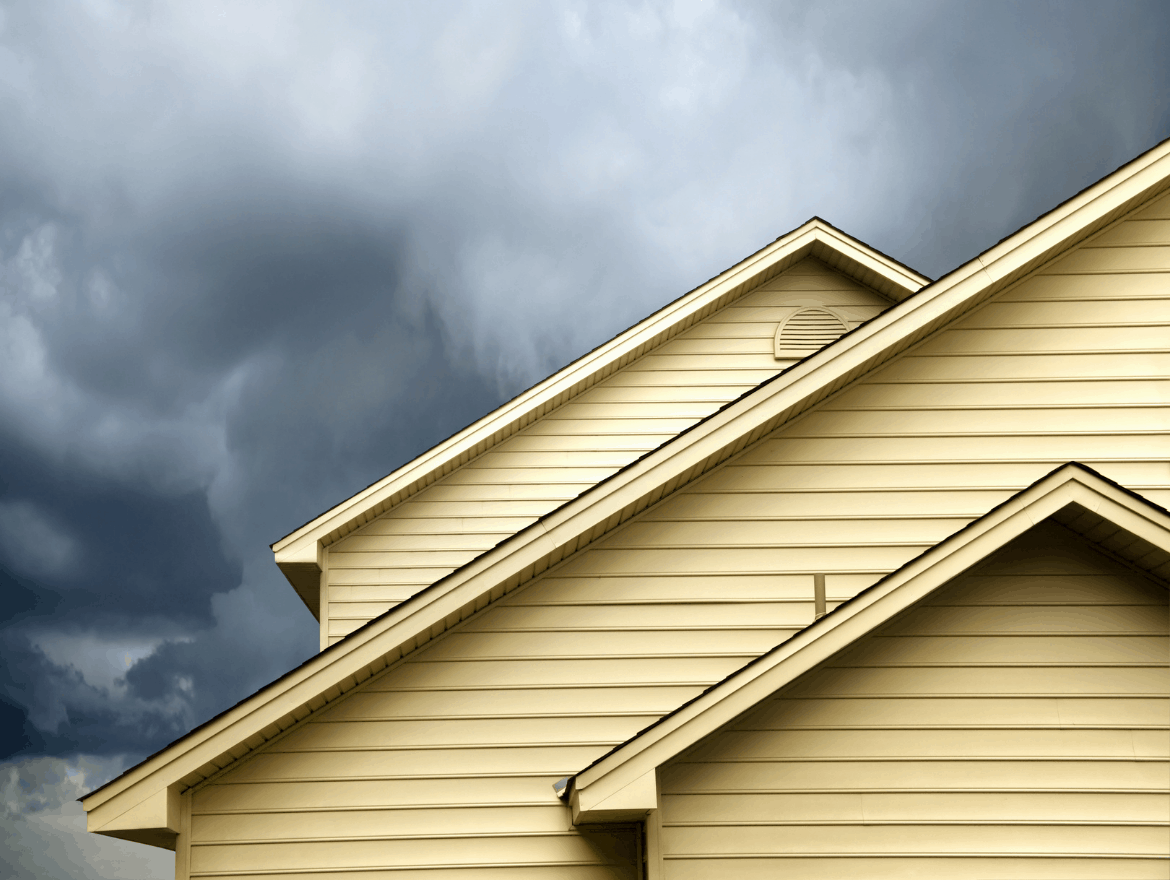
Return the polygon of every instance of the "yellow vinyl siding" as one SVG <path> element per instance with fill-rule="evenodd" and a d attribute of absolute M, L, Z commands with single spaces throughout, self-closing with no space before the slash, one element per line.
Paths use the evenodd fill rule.
<path fill-rule="evenodd" d="M 1167 587 L 1114 562 L 1059 525 L 1043 524 L 861 642 L 809 673 L 660 770 L 662 851 L 665 880 L 729 877 L 932 876 L 961 877 L 1165 877 L 1170 863 L 1170 680 Z"/>
<path fill-rule="evenodd" d="M 673 495 L 601 543 L 579 564 L 582 571 L 621 579 L 676 572 L 725 572 L 720 587 L 734 594 L 738 577 L 775 571 L 806 575 L 806 597 L 812 598 L 812 573 L 826 573 L 829 598 L 844 600 L 1059 465 L 1075 459 L 1164 505 L 1170 498 L 1170 274 L 1120 274 L 1116 258 L 1120 254 L 1139 268 L 1151 265 L 1142 248 L 1106 246 L 1140 234 L 1118 231 L 1137 223 L 1146 241 L 1170 234 L 1170 224 L 1160 222 L 1157 233 L 1143 228 L 1156 221 L 1129 220 L 1016 286 L 991 303 L 846 390 L 809 415 L 777 431 L 703 479 Z"/>
<path fill-rule="evenodd" d="M 871 318 L 889 306 L 889 301 L 812 259 L 806 259 L 553 411 L 330 548 L 325 579 L 322 646 L 335 641 L 455 569 L 701 419 L 791 363 L 773 357 L 773 339 L 779 322 L 794 302 L 808 299 L 846 310 L 856 321 Z"/>
<path fill-rule="evenodd" d="M 577 593 L 578 582 L 559 588 L 551 579 L 510 595 L 305 722 L 261 752 L 193 793 L 192 876 L 268 876 L 296 869 L 328 878 L 330 869 L 391 870 L 395 877 L 433 876 L 544 877 L 636 878 L 636 830 L 572 831 L 567 810 L 555 797 L 551 786 L 694 695 L 714 677 L 722 677 L 790 633 L 782 620 L 761 631 L 744 631 L 732 614 L 728 627 L 697 632 L 660 600 L 681 593 L 648 577 L 644 597 L 635 590 L 618 597 Z M 704 596 L 710 590 L 685 580 L 682 595 Z M 746 609 L 756 616 L 771 604 L 765 598 Z M 724 610 L 706 602 L 703 613 Z"/>
<path fill-rule="evenodd" d="M 1038 275 L 726 464 L 397 663 L 260 752 L 193 793 L 191 876 L 267 876 L 293 867 L 327 878 L 335 857 L 395 877 L 631 877 L 634 833 L 574 832 L 551 787 L 813 620 L 813 574 L 825 574 L 832 608 L 1059 465 L 1075 458 L 1162 504 L 1170 503 L 1166 410 L 1170 339 L 1149 328 L 1093 328 L 1104 301 L 1159 300 L 1146 275 Z M 536 423 L 329 549 L 328 572 L 331 639 L 445 574 L 488 539 L 499 539 L 588 484 L 556 482 L 569 469 L 605 470 L 593 456 L 621 448 L 634 457 L 641 438 L 662 438 L 654 419 L 603 409 L 638 403 L 686 404 L 689 392 L 714 405 L 757 377 L 737 360 L 756 355 L 686 356 L 692 367 L 658 373 L 645 365 L 651 353 Z M 954 692 L 936 707 L 940 718 L 980 715 L 1011 719 L 1025 687 L 1046 689 L 1035 704 L 1074 724 L 1142 723 L 1165 709 L 1157 676 L 1144 667 L 1127 669 L 1136 691 L 1111 705 L 1082 691 L 1110 688 L 1110 647 L 1128 635 L 1109 634 L 1072 640 L 1058 633 L 906 634 L 898 642 L 924 664 L 913 676 L 927 691 L 888 705 L 894 725 L 925 706 L 942 661 L 985 663 L 1013 650 L 1037 663 L 1027 676 L 1003 676 L 993 667 L 941 672 Z M 1062 329 L 1013 330 L 1024 306 L 1058 302 Z M 1066 787 L 1120 772 L 1118 763 L 1084 759 L 1062 767 Z M 894 670 L 874 669 L 854 700 L 885 699 L 879 687 L 910 687 Z M 951 803 L 945 790 L 904 806 L 904 794 L 880 795 L 872 814 Z M 884 862 L 897 877 L 915 871 L 946 877 L 950 861 Z M 1051 875 L 1091 877 L 1099 865 L 1085 859 L 1049 864 Z M 1022 763 L 969 761 L 1004 787 Z M 354 813 L 353 838 L 381 834 L 386 846 L 338 847 Z M 899 762 L 873 762 L 866 778 L 897 777 Z M 1020 811 L 1091 809 L 1024 799 Z M 1124 793 L 1126 809 L 1150 811 L 1150 795 Z M 1027 876 L 1031 861 L 1003 862 L 1001 876 Z M 524 467 L 516 453 L 551 455 L 548 467 Z M 808 761 L 786 768 L 806 780 L 825 762 Z M 596 407 L 590 419 L 564 417 L 574 405 Z M 262 865 L 243 857 L 249 846 L 264 846 Z M 954 810 L 995 811 L 968 798 Z M 756 309 L 749 295 L 699 327 L 735 308 Z M 825 867 L 826 877 L 853 871 L 843 862 Z M 994 686 L 1015 688 L 1008 697 L 987 695 Z M 1090 671 L 1081 658 L 1105 658 Z M 1072 330 L 1076 340 L 1046 336 Z M 322 846 L 295 843 L 308 834 Z"/>
<path fill-rule="evenodd" d="M 737 595 L 720 590 L 718 577 L 650 576 L 620 585 L 606 578 L 560 578 L 553 574 L 507 596 L 301 724 L 251 758 L 193 792 L 192 876 L 270 877 L 293 868 L 324 878 L 343 868 L 373 873 L 394 868 L 393 877 L 455 876 L 561 878 L 636 877 L 637 830 L 572 830 L 567 808 L 554 797 L 552 782 L 577 770 L 790 635 L 813 612 L 799 577 L 769 576 L 741 581 Z"/>

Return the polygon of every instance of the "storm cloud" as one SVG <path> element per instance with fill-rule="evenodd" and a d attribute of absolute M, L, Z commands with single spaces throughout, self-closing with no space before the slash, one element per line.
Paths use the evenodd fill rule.
<path fill-rule="evenodd" d="M 0 596 L 0 772 L 9 874 L 16 876 L 144 876 L 168 870 L 163 857 L 133 845 L 80 837 L 81 816 L 70 800 L 301 662 L 317 649 L 317 626 L 273 565 L 268 545 L 557 368 L 816 213 L 931 277 L 944 273 L 1170 134 L 1170 11 L 1165 4 L 865 3 L 482 4 L 54 2 L 0 3 Z"/>

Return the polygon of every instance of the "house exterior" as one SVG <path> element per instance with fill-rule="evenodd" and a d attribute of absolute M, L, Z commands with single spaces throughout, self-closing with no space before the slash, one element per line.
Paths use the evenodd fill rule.
<path fill-rule="evenodd" d="M 321 625 L 321 653 L 83 799 L 91 831 L 176 850 L 176 878 L 520 878 L 891 877 L 1168 878 L 1170 871 L 1170 145 L 1166 141 L 933 283 L 819 219 L 809 221 L 272 546 L 278 565 Z"/>

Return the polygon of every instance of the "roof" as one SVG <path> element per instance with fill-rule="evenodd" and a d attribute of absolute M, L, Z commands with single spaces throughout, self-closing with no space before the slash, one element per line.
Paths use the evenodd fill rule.
<path fill-rule="evenodd" d="M 581 392 L 799 262 L 810 255 L 895 302 L 901 302 L 930 282 L 928 278 L 815 217 L 679 298 L 352 497 L 315 518 L 272 545 L 277 564 L 315 617 L 319 617 L 318 580 L 321 548 L 354 531 Z"/>
<path fill-rule="evenodd" d="M 791 419 L 799 415 L 1080 242 L 1170 187 L 1170 143 L 1168 139 L 982 254 L 808 358 L 748 392 L 444 578 L 371 621 L 342 640 L 82 799 L 95 831 L 133 807 L 172 789 L 190 787 L 255 749 L 406 654 L 593 541 Z M 285 547 L 304 541 L 320 547 L 312 523 L 288 538 Z M 819 240 L 810 228 L 804 242 Z M 804 247 L 794 238 L 785 247 Z"/>
<path fill-rule="evenodd" d="M 571 800 L 575 822 L 613 821 L 637 816 L 657 806 L 653 776 L 657 768 L 758 703 L 922 599 L 1041 521 L 1053 518 L 1136 567 L 1170 580 L 1170 512 L 1080 464 L 1071 462 L 1054 471 L 870 587 L 619 746 L 565 782 L 562 796 Z"/>

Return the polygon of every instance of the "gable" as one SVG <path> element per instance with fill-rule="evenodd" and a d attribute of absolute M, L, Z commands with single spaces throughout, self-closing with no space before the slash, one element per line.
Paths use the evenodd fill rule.
<path fill-rule="evenodd" d="M 693 325 L 807 259 L 819 260 L 838 274 L 844 274 L 891 302 L 902 301 L 929 280 L 818 219 L 814 218 L 605 343 L 430 450 L 272 545 L 277 564 L 314 615 L 319 617 L 322 550 L 488 450 L 532 422 L 648 352 L 677 337 Z"/>
<path fill-rule="evenodd" d="M 1170 514 L 1076 463 L 1071 463 L 1056 470 L 934 546 L 849 601 L 655 723 L 574 776 L 558 784 L 560 794 L 571 802 L 575 822 L 588 823 L 640 816 L 658 807 L 654 770 L 823 661 L 840 652 L 977 564 L 1015 538 L 1049 518 L 1138 570 L 1150 573 L 1164 585 L 1170 573 Z"/>
<path fill-rule="evenodd" d="M 1025 533 L 976 567 L 759 704 L 659 769 L 658 849 L 660 878 L 819 876 L 846 871 L 860 876 L 926 874 L 953 877 L 1037 875 L 1154 876 L 1170 854 L 1166 830 L 1170 741 L 1170 687 L 1167 588 L 1092 548 L 1085 539 L 1050 521 Z"/>
<path fill-rule="evenodd" d="M 810 256 L 627 365 L 341 540 L 328 546 L 323 553 L 321 585 L 322 649 L 459 567 L 759 384 L 795 363 L 794 358 L 778 359 L 774 351 L 777 328 L 798 309 L 830 308 L 852 327 L 877 315 L 893 303 Z"/>
<path fill-rule="evenodd" d="M 282 732 L 478 613 L 672 493 L 747 448 L 780 425 L 810 411 L 859 378 L 1004 290 L 1069 246 L 1104 229 L 1165 187 L 1170 178 L 1165 172 L 1170 146 L 1164 144 L 1082 193 L 939 282 L 921 296 L 883 314 L 844 339 L 732 403 L 433 586 L 146 761 L 84 799 L 91 829 L 144 840 L 156 833 L 174 835 L 170 806 L 173 796 L 280 736 Z M 1114 501 L 1102 496 L 1100 503 L 1140 524 L 1142 515 L 1126 513 L 1126 500 Z M 792 642 L 804 643 L 804 630 L 779 650 L 785 656 Z M 672 731 L 679 717 L 674 713 L 667 720 Z M 288 555 L 282 565 L 300 563 Z"/>

